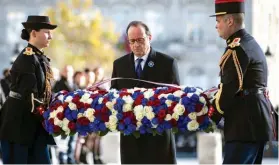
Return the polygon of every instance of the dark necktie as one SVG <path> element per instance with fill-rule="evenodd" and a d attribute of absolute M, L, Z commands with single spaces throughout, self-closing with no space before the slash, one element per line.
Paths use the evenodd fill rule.
<path fill-rule="evenodd" d="M 135 61 L 137 61 L 137 65 L 136 70 L 137 78 L 140 78 L 142 73 L 142 69 L 141 64 L 143 60 L 144 59 L 139 58 Z"/>

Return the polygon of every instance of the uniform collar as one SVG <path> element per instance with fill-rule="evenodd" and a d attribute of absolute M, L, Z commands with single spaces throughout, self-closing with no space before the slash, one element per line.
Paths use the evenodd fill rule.
<path fill-rule="evenodd" d="M 247 33 L 245 29 L 241 29 L 239 30 L 230 36 L 226 41 L 226 42 L 228 46 L 231 42 L 232 44 L 232 40 L 233 42 L 235 38 L 241 38 Z"/>
<path fill-rule="evenodd" d="M 28 42 L 28 46 L 26 47 L 31 47 L 35 53 L 35 54 L 39 55 L 43 55 L 44 53 L 44 52 L 40 50 L 36 47 L 33 45 L 29 43 Z"/>

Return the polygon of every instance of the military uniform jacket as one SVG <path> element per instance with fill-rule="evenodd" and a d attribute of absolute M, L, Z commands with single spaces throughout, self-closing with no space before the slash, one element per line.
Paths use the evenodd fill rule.
<path fill-rule="evenodd" d="M 125 136 L 121 134 L 120 144 L 121 148 L 121 163 L 124 164 L 176 164 L 176 158 L 174 137 L 170 130 L 163 133 L 163 136 L 142 135 L 137 139 L 132 136 Z M 175 60 L 172 58 L 164 54 L 151 49 L 141 75 L 140 79 L 151 81 L 174 84 L 179 84 L 179 80 L 177 72 Z M 135 65 L 134 54 L 130 53 L 114 61 L 112 77 L 137 78 L 135 70 Z M 125 88 L 143 87 L 144 88 L 153 88 L 157 85 L 138 81 L 126 80 L 117 80 L 111 82 L 111 87 L 119 90 Z"/>
<path fill-rule="evenodd" d="M 267 141 L 273 138 L 276 133 L 275 124 L 271 112 L 271 106 L 270 102 L 263 92 L 256 92 L 267 87 L 267 65 L 265 56 L 259 45 L 252 36 L 247 33 L 244 29 L 238 31 L 227 39 L 227 47 L 224 54 L 221 59 L 219 64 L 221 69 L 220 74 L 221 82 L 213 105 L 218 112 L 223 115 L 225 120 L 224 127 L 224 135 L 226 141 Z"/>
<path fill-rule="evenodd" d="M 47 133 L 44 129 L 42 125 L 42 121 L 38 119 L 38 116 L 33 113 L 36 108 L 39 104 L 47 104 L 47 99 L 49 102 L 49 97 L 51 93 L 50 80 L 51 71 L 49 67 L 49 60 L 42 52 L 32 45 L 28 43 L 28 45 L 19 55 L 15 61 L 12 67 L 11 72 L 12 81 L 11 86 L 11 91 L 1 111 L 0 130 L 0 139 L 15 143 L 31 145 L 35 138 L 43 138 L 46 144 L 55 144 L 52 136 Z M 39 100 L 43 102 L 37 101 Z"/>

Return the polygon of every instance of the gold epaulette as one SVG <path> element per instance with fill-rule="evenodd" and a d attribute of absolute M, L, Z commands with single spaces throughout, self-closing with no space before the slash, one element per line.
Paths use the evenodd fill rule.
<path fill-rule="evenodd" d="M 34 50 L 30 47 L 26 47 L 24 52 L 23 53 L 24 55 L 28 55 L 29 56 L 34 54 L 36 53 L 32 51 Z"/>

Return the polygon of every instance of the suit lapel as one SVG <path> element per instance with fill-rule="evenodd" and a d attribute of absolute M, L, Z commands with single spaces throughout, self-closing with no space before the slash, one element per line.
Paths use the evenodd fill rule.
<path fill-rule="evenodd" d="M 143 69 L 143 72 L 140 79 L 144 79 L 146 80 L 148 78 L 147 75 L 152 72 L 155 68 L 154 66 L 156 62 L 156 52 L 151 48 L 150 47 L 150 52 L 149 54 L 146 62 Z"/>

